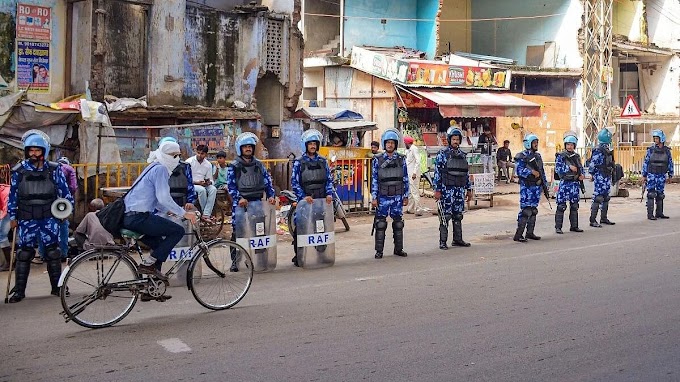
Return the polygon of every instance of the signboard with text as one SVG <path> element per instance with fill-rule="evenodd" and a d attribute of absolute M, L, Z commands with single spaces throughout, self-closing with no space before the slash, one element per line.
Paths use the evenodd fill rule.
<path fill-rule="evenodd" d="M 17 40 L 17 86 L 21 89 L 29 88 L 29 92 L 36 93 L 50 93 L 50 42 L 45 42 L 25 41 Z"/>
<path fill-rule="evenodd" d="M 21 39 L 47 41 L 50 41 L 51 37 L 51 25 L 52 21 L 51 8 L 49 7 L 19 3 L 17 6 L 16 29 L 16 38 Z"/>

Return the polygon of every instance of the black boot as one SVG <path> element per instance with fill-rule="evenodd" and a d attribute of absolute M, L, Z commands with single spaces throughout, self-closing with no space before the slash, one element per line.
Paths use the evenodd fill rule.
<path fill-rule="evenodd" d="M 34 249 L 21 249 L 17 255 L 15 274 L 15 285 L 13 289 L 13 294 L 8 301 L 11 303 L 19 302 L 25 298 L 25 291 L 27 284 L 28 277 L 30 272 L 31 261 L 35 253 Z"/>
<path fill-rule="evenodd" d="M 464 241 L 462 235 L 462 225 L 463 213 L 456 213 L 453 218 L 453 240 L 452 245 L 457 246 L 465 247 L 469 247 L 472 245 L 469 243 Z"/>
<path fill-rule="evenodd" d="M 394 255 L 402 257 L 406 257 L 407 253 L 403 251 L 403 241 L 404 237 L 403 233 L 404 223 L 399 217 L 399 220 L 394 220 L 392 223 L 393 234 L 394 244 Z"/>
<path fill-rule="evenodd" d="M 566 202 L 563 204 L 558 204 L 557 206 L 557 210 L 555 214 L 555 229 L 557 234 L 563 234 L 562 228 L 563 224 L 564 216 L 564 211 L 565 213 L 567 207 Z"/>
<path fill-rule="evenodd" d="M 448 249 L 447 243 L 448 235 L 448 223 L 451 218 L 451 215 L 444 215 L 439 218 L 446 222 L 447 225 L 443 225 L 440 220 L 439 231 L 439 249 L 446 250 Z"/>
<path fill-rule="evenodd" d="M 51 288 L 51 294 L 55 296 L 59 296 L 59 288 L 58 284 L 61 273 L 61 258 L 50 260 L 46 262 L 47 266 L 47 272 L 50 280 Z"/>
<path fill-rule="evenodd" d="M 535 228 L 537 212 L 538 212 L 536 208 L 533 208 L 533 212 L 532 216 L 528 218 L 527 225 L 526 239 L 536 240 L 540 240 L 542 238 L 541 237 L 534 234 L 534 228 Z"/>
<path fill-rule="evenodd" d="M 527 242 L 527 240 L 524 236 L 524 231 L 526 227 L 528 221 L 528 217 L 531 214 L 530 209 L 527 212 L 529 215 L 525 214 L 526 208 L 524 208 L 518 219 L 518 224 L 516 232 L 513 238 L 514 241 L 521 242 Z"/>
<path fill-rule="evenodd" d="M 0 272 L 8 271 L 10 267 L 11 255 L 11 247 L 5 247 L 1 249 L 4 257 L 4 262 L 3 266 L 0 267 Z"/>
<path fill-rule="evenodd" d="M 602 226 L 597 221 L 597 215 L 600 208 L 600 202 L 596 200 L 600 197 L 596 197 L 591 206 L 591 212 L 589 221 L 591 227 L 601 228 Z"/>
<path fill-rule="evenodd" d="M 648 191 L 648 196 L 647 203 L 646 208 L 647 206 L 647 218 L 650 220 L 657 220 L 656 216 L 654 216 L 654 196 L 656 196 L 657 195 L 653 195 L 653 197 L 649 197 L 649 193 Z"/>
<path fill-rule="evenodd" d="M 378 218 L 375 223 L 375 258 L 380 260 L 383 256 L 383 251 L 385 240 L 387 225 L 386 218 Z"/>
<path fill-rule="evenodd" d="M 570 212 L 569 216 L 570 226 L 570 231 L 573 232 L 583 232 L 583 230 L 579 228 L 578 209 L 578 203 L 572 203 L 570 206 Z"/>
<path fill-rule="evenodd" d="M 665 195 L 663 194 L 657 194 L 656 201 L 656 212 L 655 214 L 656 218 L 661 219 L 669 219 L 669 216 L 667 216 L 663 214 L 664 202 Z"/>
<path fill-rule="evenodd" d="M 609 220 L 608 217 L 608 209 L 610 196 L 607 196 L 602 204 L 601 213 L 600 224 L 609 225 L 615 225 L 615 223 Z"/>

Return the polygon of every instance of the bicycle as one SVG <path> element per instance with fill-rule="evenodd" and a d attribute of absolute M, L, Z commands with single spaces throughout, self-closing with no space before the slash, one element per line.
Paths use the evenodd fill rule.
<path fill-rule="evenodd" d="M 95 329 L 111 326 L 125 318 L 132 310 L 141 295 L 149 299 L 162 299 L 170 283 L 148 275 L 139 274 L 137 264 L 130 254 L 135 252 L 142 258 L 143 254 L 138 242 L 144 235 L 122 228 L 121 233 L 125 241 L 124 245 L 103 246 L 84 252 L 76 257 L 63 271 L 59 282 L 61 303 L 64 310 L 60 313 L 66 322 L 73 321 L 82 326 Z M 245 297 L 252 283 L 253 273 L 253 263 L 247 251 L 237 243 L 223 239 L 204 241 L 199 228 L 192 231 L 197 241 L 165 274 L 168 278 L 173 275 L 188 261 L 186 286 L 200 305 L 212 310 L 221 310 L 233 307 Z M 237 260 L 239 270 L 231 273 L 232 258 Z"/>

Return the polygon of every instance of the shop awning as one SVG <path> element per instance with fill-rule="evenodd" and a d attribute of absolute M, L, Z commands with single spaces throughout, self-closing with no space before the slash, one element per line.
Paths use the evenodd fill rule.
<path fill-rule="evenodd" d="M 541 112 L 540 105 L 509 94 L 486 92 L 435 91 L 414 90 L 410 89 L 409 90 L 437 104 L 442 116 L 447 118 L 460 117 L 541 117 Z"/>
<path fill-rule="evenodd" d="M 319 122 L 323 125 L 334 131 L 350 131 L 348 130 L 357 131 L 368 131 L 377 130 L 376 122 L 360 120 L 355 121 L 351 121 L 329 121 Z"/>

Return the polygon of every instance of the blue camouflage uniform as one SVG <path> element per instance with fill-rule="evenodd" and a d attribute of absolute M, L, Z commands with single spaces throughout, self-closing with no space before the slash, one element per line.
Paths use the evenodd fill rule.
<path fill-rule="evenodd" d="M 580 196 L 580 184 L 578 177 L 583 174 L 583 171 L 579 155 L 577 153 L 571 152 L 565 151 L 556 155 L 555 172 L 560 176 L 560 181 L 556 199 L 557 205 L 557 209 L 555 217 L 555 228 L 561 233 L 564 215 L 568 202 L 570 205 L 570 212 L 569 217 L 571 230 L 574 231 L 578 230 L 578 212 Z M 570 164 L 580 169 L 575 173 L 571 171 Z M 569 155 L 573 156 L 571 164 L 569 159 L 565 157 Z"/>
<path fill-rule="evenodd" d="M 453 148 L 449 146 L 438 153 L 435 159 L 434 188 L 434 192 L 441 192 L 441 199 L 437 202 L 441 204 L 440 219 L 440 224 L 439 228 L 440 236 L 439 244 L 441 249 L 448 249 L 446 243 L 448 235 L 448 221 L 453 220 L 453 240 L 452 245 L 461 246 L 469 246 L 469 243 L 464 242 L 462 238 L 462 222 L 465 203 L 466 192 L 471 191 L 471 183 L 469 177 L 469 169 L 467 163 L 466 154 L 458 148 Z M 446 185 L 445 178 L 449 179 L 450 185 Z M 459 163 L 455 162 L 455 158 L 459 159 Z"/>
<path fill-rule="evenodd" d="M 596 220 L 598 212 L 601 210 L 601 214 L 600 223 L 607 224 L 611 223 L 608 218 L 608 206 L 610 198 L 610 193 L 612 185 L 612 177 L 614 170 L 613 154 L 609 149 L 609 144 L 601 143 L 597 148 L 593 150 L 588 169 L 594 183 L 594 190 L 592 200 L 590 220 L 590 225 L 594 227 L 602 227 Z"/>
<path fill-rule="evenodd" d="M 227 166 L 227 172 L 226 176 L 228 193 L 232 199 L 232 211 L 238 211 L 238 203 L 241 198 L 241 194 L 238 189 L 236 180 L 236 176 L 232 165 Z M 274 190 L 271 176 L 268 171 L 264 171 L 264 182 L 266 197 L 271 198 L 275 196 L 275 190 Z"/>
<path fill-rule="evenodd" d="M 403 201 L 408 199 L 409 191 L 409 180 L 407 166 L 405 157 L 395 151 L 391 156 L 386 152 L 376 155 L 372 161 L 371 186 L 371 194 L 372 200 L 377 200 L 377 206 L 374 225 L 375 231 L 375 240 L 376 258 L 382 257 L 387 226 L 387 215 L 393 219 L 392 224 L 394 243 L 394 254 L 400 256 L 407 256 L 403 249 Z M 395 173 L 399 173 L 402 175 L 400 180 L 397 176 L 383 179 L 382 185 L 379 180 L 380 176 L 380 171 L 389 171 L 390 167 Z M 394 167 L 399 167 L 398 161 L 401 161 L 401 172 Z M 394 190 L 395 194 L 390 196 L 391 190 Z"/>
<path fill-rule="evenodd" d="M 299 203 L 304 202 L 303 199 L 308 196 L 319 198 L 325 197 L 333 195 L 333 180 L 331 176 L 330 167 L 326 159 L 318 154 L 311 158 L 305 151 L 300 158 L 296 159 L 293 163 L 291 179 L 291 187 L 296 196 Z M 303 161 L 325 166 L 325 182 L 321 185 L 316 196 L 309 194 L 304 189 L 308 187 L 302 183 L 302 165 Z M 297 253 L 297 212 L 294 217 L 296 222 L 294 232 L 292 233 L 293 239 L 293 246 L 295 254 Z M 293 262 L 297 267 L 297 255 L 293 258 Z"/>
<path fill-rule="evenodd" d="M 541 183 L 547 184 L 541 154 L 537 152 L 527 149 L 516 155 L 515 159 L 516 165 L 516 173 L 519 178 L 520 188 L 520 210 L 518 214 L 518 226 L 514 241 L 525 241 L 523 236 L 526 227 L 526 237 L 536 240 L 541 238 L 534 235 L 534 231 L 542 189 Z M 540 172 L 540 178 L 535 178 L 532 173 L 532 169 Z M 532 157 L 539 168 L 534 168 L 529 162 Z"/>
<path fill-rule="evenodd" d="M 190 203 L 195 205 L 197 198 L 197 194 L 194 187 L 193 181 L 193 177 L 190 165 L 186 165 L 184 166 L 185 170 L 184 172 L 188 182 L 187 185 L 187 203 Z"/>
<path fill-rule="evenodd" d="M 666 179 L 674 177 L 674 165 L 670 148 L 664 145 L 660 147 L 656 145 L 652 145 L 647 150 L 642 169 L 642 176 L 646 178 L 647 202 L 648 218 L 667 218 L 663 213 L 663 201 L 665 197 L 665 187 Z M 667 159 L 657 157 L 657 155 L 667 156 Z M 656 200 L 656 211 L 654 211 L 654 203 Z"/>

